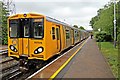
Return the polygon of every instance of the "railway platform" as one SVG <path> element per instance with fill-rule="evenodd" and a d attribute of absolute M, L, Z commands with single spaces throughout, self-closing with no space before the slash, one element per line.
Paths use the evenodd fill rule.
<path fill-rule="evenodd" d="M 60 78 L 64 79 L 68 78 L 86 80 L 115 80 L 115 79 L 110 68 L 110 67 L 106 61 L 106 60 L 102 54 L 99 50 L 98 46 L 97 45 L 97 44 L 94 39 L 90 39 L 90 36 L 88 39 L 73 49 L 73 51 L 69 51 L 69 54 L 71 54 L 71 56 L 65 56 L 64 54 L 63 58 L 61 58 L 57 61 L 48 66 L 45 70 L 40 70 L 40 73 L 39 71 L 28 78 L 28 79 L 32 80 L 36 78 L 53 78 L 57 79 Z M 60 63 L 64 60 L 65 60 L 64 63 Z M 67 61 L 65 57 L 69 58 L 67 59 Z M 57 66 L 60 65 L 59 67 Z M 68 55 L 67 53 L 66 55 Z"/>
<path fill-rule="evenodd" d="M 56 77 L 57 78 L 92 78 L 97 80 L 98 78 L 102 80 L 115 80 L 115 79 L 111 71 L 110 67 L 106 61 L 106 60 L 102 54 L 99 50 L 98 46 L 97 45 L 97 44 L 94 39 L 91 39 L 89 38 L 85 45 L 83 47 L 76 55 L 69 63 Z"/>

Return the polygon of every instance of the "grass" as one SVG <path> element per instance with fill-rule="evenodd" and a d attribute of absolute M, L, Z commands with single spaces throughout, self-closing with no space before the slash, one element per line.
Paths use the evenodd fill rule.
<path fill-rule="evenodd" d="M 99 45 L 100 43 L 101 46 L 101 51 L 107 60 L 115 77 L 118 78 L 118 49 L 116 48 L 114 48 L 113 44 L 109 42 L 102 42 L 97 44 Z"/>

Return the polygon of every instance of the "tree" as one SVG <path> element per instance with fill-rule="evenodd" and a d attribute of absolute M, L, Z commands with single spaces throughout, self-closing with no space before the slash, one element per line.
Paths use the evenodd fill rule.
<path fill-rule="evenodd" d="M 84 30 L 85 30 L 83 26 L 80 26 L 79 29 Z"/>
<path fill-rule="evenodd" d="M 0 0 L 0 44 L 2 44 L 2 2 Z"/>
<path fill-rule="evenodd" d="M 2 31 L 0 31 L 1 34 L 2 32 L 2 39 L 1 37 L 2 43 L 3 44 L 7 44 L 7 20 L 8 16 L 7 16 L 9 13 L 7 9 L 4 5 L 3 2 L 0 2 L 1 6 L 0 5 L 1 9 L 1 14 L 0 15 L 2 19 L 1 22 L 1 27 Z"/>
<path fill-rule="evenodd" d="M 75 25 L 72 27 L 79 28 L 77 27 L 79 26 Z"/>
<path fill-rule="evenodd" d="M 117 30 L 117 38 L 119 41 L 120 43 L 120 14 L 119 16 L 120 12 L 120 2 L 119 0 L 117 7 L 117 27 L 118 25 Z"/>
<path fill-rule="evenodd" d="M 92 27 L 94 31 L 98 31 L 99 27 L 102 31 L 106 31 L 105 32 L 113 37 L 114 37 L 114 32 L 113 34 L 114 28 L 113 22 L 114 18 L 114 13 L 113 12 L 114 8 L 114 4 L 112 2 L 110 3 L 105 5 L 104 8 L 99 9 L 97 12 L 98 12 L 96 16 L 91 19 L 90 24 Z M 117 15 L 116 15 L 118 23 L 117 21 L 118 24 L 117 25 L 117 36 L 118 34 L 119 32 L 120 34 L 120 28 L 119 24 L 120 25 L 119 21 L 120 19 L 120 15 Z M 117 2 L 116 9 L 116 13 L 118 14 L 120 11 L 120 9 L 118 9 L 118 5 L 119 7 L 120 6 L 120 2 L 119 0 L 119 5 L 118 4 Z"/>
<path fill-rule="evenodd" d="M 92 26 L 93 30 L 96 31 L 97 31 L 96 27 L 94 25 L 96 21 L 98 21 L 99 18 L 98 15 L 94 17 L 93 17 L 90 22 L 90 26 Z"/>

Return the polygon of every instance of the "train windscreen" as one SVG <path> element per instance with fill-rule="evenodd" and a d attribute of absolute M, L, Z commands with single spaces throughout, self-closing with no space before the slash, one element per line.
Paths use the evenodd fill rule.
<path fill-rule="evenodd" d="M 18 20 L 10 20 L 10 25 L 9 23 L 10 28 L 9 29 L 10 33 L 10 37 L 18 37 Z"/>
<path fill-rule="evenodd" d="M 41 19 L 34 19 L 33 21 L 34 33 L 34 38 L 43 38 L 43 34 L 44 32 L 43 31 L 44 27 L 44 23 L 43 18 Z"/>

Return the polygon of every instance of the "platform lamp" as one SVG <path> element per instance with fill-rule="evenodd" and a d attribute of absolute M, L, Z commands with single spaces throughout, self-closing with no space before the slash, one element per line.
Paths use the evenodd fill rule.
<path fill-rule="evenodd" d="M 99 48 L 101 51 L 101 41 L 99 39 Z M 99 27 L 98 31 L 101 33 L 101 29 Z"/>

